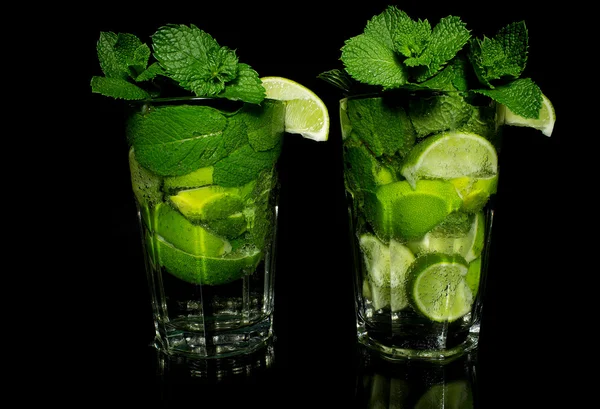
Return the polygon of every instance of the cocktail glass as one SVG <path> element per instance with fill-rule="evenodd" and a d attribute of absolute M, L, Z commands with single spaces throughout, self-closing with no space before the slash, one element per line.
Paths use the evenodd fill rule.
<path fill-rule="evenodd" d="M 473 117 L 457 128 L 441 119 L 443 131 L 418 139 L 420 118 L 430 119 L 439 107 L 462 100 L 462 96 L 421 91 L 393 93 L 343 98 L 340 109 L 343 132 L 344 177 L 348 200 L 354 262 L 357 328 L 359 341 L 392 359 L 405 358 L 445 359 L 472 349 L 477 345 L 480 325 L 483 288 L 488 261 L 494 210 L 493 205 L 498 180 L 497 149 L 499 145 L 496 104 L 477 105 L 465 104 L 465 114 Z"/>
<path fill-rule="evenodd" d="M 275 266 L 278 196 L 277 162 L 281 149 L 281 139 L 284 132 L 285 105 L 282 101 L 266 100 L 260 105 L 239 103 L 219 99 L 191 98 L 159 99 L 137 103 L 127 121 L 128 139 L 130 143 L 129 158 L 132 185 L 137 205 L 156 330 L 155 346 L 163 351 L 206 357 L 219 357 L 248 353 L 261 347 L 273 336 L 273 281 Z"/>

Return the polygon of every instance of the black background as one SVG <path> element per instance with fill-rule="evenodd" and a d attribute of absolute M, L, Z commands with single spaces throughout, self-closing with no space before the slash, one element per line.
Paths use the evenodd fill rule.
<path fill-rule="evenodd" d="M 524 19 L 530 32 L 529 61 L 524 76 L 532 77 L 554 104 L 558 118 L 551 138 L 531 129 L 513 128 L 506 130 L 494 234 L 479 353 L 476 358 L 478 408 L 506 407 L 526 408 L 559 402 L 567 381 L 572 379 L 567 357 L 578 354 L 570 345 L 569 323 L 573 318 L 572 303 L 565 301 L 566 289 L 572 287 L 568 256 L 578 237 L 561 235 L 572 232 L 565 209 L 575 192 L 566 194 L 565 184 L 574 177 L 561 166 L 571 155 L 566 115 L 573 102 L 566 95 L 563 33 L 566 11 L 547 8 L 474 7 L 464 3 L 389 2 L 375 1 L 360 3 L 322 1 L 274 4 L 247 2 L 242 4 L 194 2 L 173 2 L 152 4 L 102 4 L 89 9 L 72 8 L 64 36 L 50 40 L 61 43 L 63 53 L 76 57 L 67 71 L 71 88 L 67 102 L 56 107 L 65 114 L 60 129 L 65 130 L 63 157 L 53 154 L 54 174 L 70 192 L 68 209 L 57 196 L 55 203 L 60 210 L 51 226 L 62 233 L 51 245 L 52 263 L 60 272 L 62 290 L 54 298 L 59 308 L 53 334 L 69 333 L 68 342 L 57 336 L 61 348 L 53 367 L 70 368 L 55 379 L 59 385 L 54 396 L 87 407 L 93 402 L 151 407 L 174 407 L 177 399 L 199 407 L 287 407 L 296 404 L 319 408 L 363 406 L 358 391 L 364 366 L 358 360 L 341 167 L 341 146 L 337 106 L 339 92 L 315 76 L 324 71 L 342 66 L 339 57 L 344 40 L 361 33 L 367 21 L 393 3 L 414 18 L 428 19 L 433 24 L 447 15 L 459 15 L 475 35 L 492 35 L 507 23 Z M 130 185 L 121 104 L 90 92 L 89 80 L 100 73 L 95 47 L 100 31 L 133 33 L 146 43 L 159 26 L 171 23 L 194 24 L 212 35 L 220 44 L 237 50 L 237 56 L 263 76 L 281 76 L 296 80 L 316 92 L 328 104 L 331 122 L 330 141 L 319 143 L 288 134 L 282 155 L 279 252 L 277 268 L 274 353 L 267 368 L 245 375 L 191 381 L 178 373 L 158 377 L 156 356 L 151 348 L 153 325 Z"/>

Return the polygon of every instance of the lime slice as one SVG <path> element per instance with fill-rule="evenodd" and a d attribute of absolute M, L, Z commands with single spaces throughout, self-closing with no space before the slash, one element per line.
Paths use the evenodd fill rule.
<path fill-rule="evenodd" d="M 470 262 L 467 274 L 465 279 L 466 279 L 467 284 L 472 292 L 474 297 L 478 294 L 480 280 L 481 274 L 481 257 L 478 257 Z"/>
<path fill-rule="evenodd" d="M 133 147 L 131 147 L 129 151 L 129 164 L 131 179 L 133 193 L 138 203 L 143 207 L 152 207 L 162 201 L 162 197 L 161 186 L 162 178 L 155 175 L 141 166 L 136 159 Z"/>
<path fill-rule="evenodd" d="M 302 85 L 292 80 L 286 78 L 269 76 L 261 78 L 262 84 L 266 91 L 266 97 L 272 99 L 286 101 L 285 128 L 286 133 L 299 134 L 305 138 L 317 141 L 325 141 L 328 139 L 330 119 L 326 105 L 314 92 Z"/>
<path fill-rule="evenodd" d="M 392 238 L 402 241 L 420 238 L 441 222 L 451 213 L 459 209 L 462 204 L 461 200 L 452 184 L 441 180 L 419 180 L 414 191 L 407 181 L 401 181 L 379 186 L 375 194 L 365 194 L 365 212 L 377 235 L 385 240 Z"/>
<path fill-rule="evenodd" d="M 452 214 L 445 220 L 429 232 L 422 239 L 410 241 L 406 244 L 413 252 L 414 254 L 419 255 L 430 252 L 436 252 L 450 255 L 455 254 L 459 254 L 469 262 L 480 256 L 483 249 L 484 239 L 485 218 L 482 212 L 472 215 L 460 212 L 457 212 Z"/>
<path fill-rule="evenodd" d="M 455 187 L 459 195 L 463 201 L 462 210 L 467 212 L 474 213 L 481 211 L 489 199 L 491 195 L 497 193 L 498 179 L 498 174 L 482 178 L 472 177 L 462 177 L 451 179 L 450 181 Z"/>
<path fill-rule="evenodd" d="M 228 188 L 215 185 L 211 185 L 193 189 L 179 191 L 177 194 L 169 197 L 170 200 L 183 215 L 192 221 L 203 221 L 220 219 L 241 211 L 244 206 L 243 198 L 250 193 L 256 182 L 254 181 L 241 188 L 235 187 Z"/>
<path fill-rule="evenodd" d="M 164 182 L 164 188 L 167 189 L 190 188 L 199 187 L 212 184 L 213 182 L 213 172 L 214 168 L 211 166 L 200 168 L 185 175 L 172 177 L 165 177 Z"/>
<path fill-rule="evenodd" d="M 474 405 L 472 392 L 469 382 L 462 380 L 458 380 L 449 382 L 445 384 L 434 384 L 420 397 L 414 409 L 473 409 Z"/>
<path fill-rule="evenodd" d="M 542 94 L 543 101 L 542 102 L 542 106 L 540 110 L 538 119 L 525 118 L 514 113 L 507 107 L 501 104 L 501 115 L 504 115 L 504 124 L 514 126 L 529 127 L 540 130 L 545 136 L 551 136 L 556 119 L 555 111 L 552 103 L 546 96 Z"/>
<path fill-rule="evenodd" d="M 206 256 L 220 256 L 231 251 L 231 247 L 230 243 L 211 233 L 202 226 L 193 224 L 181 214 L 166 204 L 162 203 L 157 205 L 152 224 L 155 234 L 166 243 L 184 252 L 197 256 L 201 255 Z"/>
<path fill-rule="evenodd" d="M 158 257 L 160 263 L 168 272 L 182 280 L 195 284 L 218 285 L 233 281 L 253 272 L 256 268 L 262 257 L 263 253 L 255 249 L 253 251 L 240 254 L 234 253 L 230 253 L 221 257 L 205 256 L 190 254 L 177 248 L 158 237 L 155 244 Z"/>
<path fill-rule="evenodd" d="M 470 311 L 473 300 L 473 295 L 465 279 L 468 269 L 468 263 L 459 255 L 451 256 L 439 253 L 427 253 L 418 257 L 408 270 L 408 285 L 407 290 L 411 304 L 415 310 L 430 320 L 437 322 L 452 322 L 465 315 Z"/>
<path fill-rule="evenodd" d="M 418 179 L 441 179 L 448 180 L 461 177 L 471 177 L 486 178 L 498 174 L 498 160 L 495 148 L 487 139 L 473 133 L 456 131 L 441 133 L 425 139 L 416 145 L 407 156 L 401 169 L 401 173 L 414 188 Z"/>
<path fill-rule="evenodd" d="M 370 285 L 368 289 L 372 295 L 372 302 L 376 310 L 387 307 L 391 307 L 392 311 L 399 311 L 408 305 L 408 300 L 405 293 L 406 279 L 406 273 L 415 258 L 412 252 L 404 245 L 392 239 L 388 246 L 375 236 L 370 234 L 365 234 L 360 237 L 359 243 L 365 264 Z"/>

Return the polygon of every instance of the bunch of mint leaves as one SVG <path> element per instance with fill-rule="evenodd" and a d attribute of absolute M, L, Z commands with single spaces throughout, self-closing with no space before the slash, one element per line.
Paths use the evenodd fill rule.
<path fill-rule="evenodd" d="M 91 82 L 92 92 L 119 99 L 130 100 L 142 100 L 160 97 L 165 89 L 177 89 L 188 95 L 202 97 L 213 97 L 258 104 L 264 100 L 266 94 L 258 75 L 249 65 L 239 62 L 234 50 L 220 46 L 211 35 L 193 25 L 179 25 L 171 24 L 159 28 L 151 37 L 152 42 L 151 47 L 144 43 L 136 35 L 125 33 L 101 32 L 97 45 L 97 55 L 104 76 L 93 76 Z"/>
<path fill-rule="evenodd" d="M 320 78 L 342 89 L 348 95 L 400 89 L 463 93 L 467 95 L 480 94 L 506 106 L 514 113 L 526 118 L 538 118 L 543 100 L 541 89 L 529 78 L 520 78 L 526 66 L 528 51 L 528 32 L 524 21 L 512 23 L 499 30 L 494 37 L 474 38 L 459 17 L 451 16 L 443 18 L 432 28 L 428 20 L 414 20 L 395 6 L 388 6 L 385 11 L 369 20 L 363 33 L 346 40 L 342 48 L 341 60 L 345 70 L 335 69 L 319 74 Z"/>

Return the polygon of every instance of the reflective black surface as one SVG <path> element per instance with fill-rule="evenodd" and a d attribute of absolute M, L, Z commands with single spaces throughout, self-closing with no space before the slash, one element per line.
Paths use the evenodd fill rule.
<path fill-rule="evenodd" d="M 579 373 L 570 364 L 587 353 L 572 347 L 578 338 L 571 322 L 581 313 L 564 294 L 572 276 L 564 256 L 565 239 L 561 235 L 571 230 L 561 212 L 571 199 L 556 190 L 569 176 L 557 170 L 557 163 L 570 154 L 567 112 L 569 101 L 559 79 L 565 70 L 555 55 L 564 16 L 560 10 L 499 7 L 488 9 L 448 3 L 436 8 L 418 3 L 395 2 L 410 15 L 435 21 L 450 14 L 463 16 L 474 31 L 490 34 L 511 21 L 526 19 L 530 35 L 530 60 L 527 71 L 554 103 L 559 117 L 551 139 L 531 129 L 508 129 L 500 162 L 501 176 L 479 352 L 446 369 L 401 364 L 394 366 L 368 358 L 355 342 L 355 324 L 343 193 L 340 134 L 337 113 L 338 92 L 315 76 L 323 71 L 339 67 L 339 50 L 345 39 L 361 33 L 367 20 L 382 11 L 388 2 L 372 1 L 351 6 L 345 1 L 326 10 L 317 4 L 294 3 L 284 7 L 244 3 L 235 15 L 220 9 L 164 4 L 141 11 L 97 7 L 94 13 L 75 14 L 71 21 L 78 34 L 78 55 L 71 67 L 77 67 L 81 99 L 74 108 L 81 124 L 68 127 L 70 152 L 63 160 L 55 160 L 62 184 L 78 190 L 70 195 L 72 205 L 60 216 L 73 222 L 63 241 L 57 239 L 51 260 L 64 260 L 65 244 L 73 257 L 60 263 L 59 280 L 66 294 L 57 297 L 58 309 L 50 333 L 66 330 L 71 336 L 57 348 L 37 347 L 54 353 L 45 375 L 58 402 L 73 402 L 78 408 L 96 405 L 144 408 L 238 408 L 242 407 L 381 408 L 414 408 L 422 396 L 436 384 L 462 379 L 469 385 L 475 409 L 514 408 L 573 407 Z M 297 80 L 317 92 L 328 105 L 332 119 L 330 141 L 321 144 L 288 134 L 282 157 L 282 190 L 276 286 L 275 343 L 263 353 L 235 363 L 234 369 L 213 363 L 207 368 L 161 357 L 151 347 L 153 327 L 134 208 L 128 177 L 127 153 L 120 104 L 89 92 L 89 80 L 100 73 L 94 48 L 100 31 L 129 32 L 145 38 L 166 23 L 192 23 L 212 34 L 220 44 L 235 48 L 241 61 L 247 62 L 263 76 L 276 75 Z M 64 179 L 75 168 L 85 184 Z"/>

